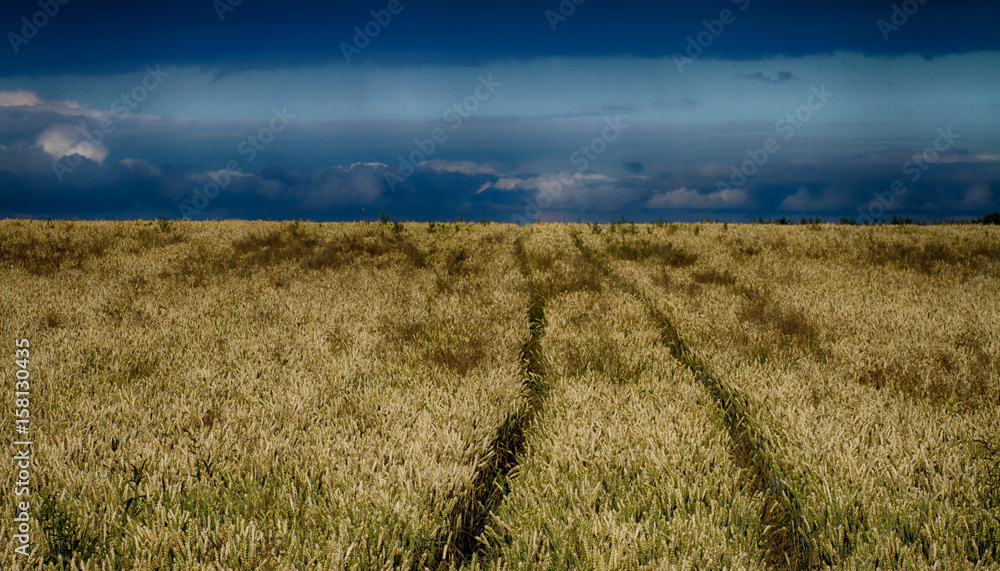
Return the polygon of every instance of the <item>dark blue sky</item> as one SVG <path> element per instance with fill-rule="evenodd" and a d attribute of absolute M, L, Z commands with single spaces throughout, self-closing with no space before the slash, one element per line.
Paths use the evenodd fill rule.
<path fill-rule="evenodd" d="M 971 217 L 1000 208 L 1000 10 L 996 2 L 792 2 L 749 0 L 662 2 L 553 1 L 476 3 L 394 0 L 343 2 L 214 0 L 143 2 L 7 1 L 0 13 L 0 216 L 107 218 L 137 217 L 354 219 L 384 211 L 399 219 L 606 220 L 623 215 L 638 220 L 817 215 L 830 219 L 898 214 L 924 218 Z"/>

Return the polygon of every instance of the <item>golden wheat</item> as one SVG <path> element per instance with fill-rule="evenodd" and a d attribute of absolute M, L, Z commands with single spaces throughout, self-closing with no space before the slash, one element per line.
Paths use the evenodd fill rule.
<path fill-rule="evenodd" d="M 13 399 L 14 339 L 31 340 L 32 556 L 14 554 L 14 462 L 0 462 L 0 547 L 5 568 L 73 569 L 706 568 L 998 568 L 1000 531 L 1000 297 L 1000 232 L 984 226 L 894 227 L 667 225 L 342 224 L 221 222 L 0 222 L 0 338 L 5 344 L 0 380 Z M 14 416 L 0 417 L 0 447 L 13 451 Z"/>

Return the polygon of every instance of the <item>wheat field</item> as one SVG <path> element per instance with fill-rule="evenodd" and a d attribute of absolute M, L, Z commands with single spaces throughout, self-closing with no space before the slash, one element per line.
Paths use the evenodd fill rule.
<path fill-rule="evenodd" d="M 0 462 L 0 543 L 3 569 L 998 569 L 1000 560 L 1000 233 L 996 227 L 670 224 L 491 224 L 107 221 L 0 221 L 0 375 L 5 393 L 0 439 L 7 460 Z M 12 457 L 31 439 L 28 495 L 15 494 L 21 468 Z M 29 402 L 18 402 L 15 389 L 24 369 L 30 373 Z M 18 518 L 27 499 L 28 544 L 20 550 Z M 20 340 L 30 342 L 30 360 L 18 365 Z"/>

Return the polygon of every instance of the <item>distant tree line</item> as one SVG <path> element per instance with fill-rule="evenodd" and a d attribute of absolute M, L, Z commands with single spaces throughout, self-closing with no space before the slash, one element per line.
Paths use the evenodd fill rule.
<path fill-rule="evenodd" d="M 993 225 L 1000 224 L 1000 212 L 985 213 L 981 218 L 969 220 L 955 220 L 951 219 L 937 220 L 935 219 L 929 222 L 914 221 L 911 217 L 894 215 L 888 218 L 874 219 L 865 221 L 865 225 L 928 225 L 951 224 L 974 224 Z M 840 218 L 840 224 L 851 225 L 856 224 L 856 220 L 852 218 Z"/>
<path fill-rule="evenodd" d="M 863 225 L 933 225 L 956 224 L 1000 224 L 1000 212 L 986 213 L 982 218 L 967 220 L 957 220 L 951 219 L 933 220 L 929 222 L 915 220 L 908 216 L 894 215 L 877 219 L 866 220 Z M 824 219 L 817 216 L 803 216 L 796 220 L 786 217 L 764 219 L 763 215 L 749 220 L 749 224 L 798 225 L 817 225 L 827 223 Z M 623 216 L 611 222 L 611 227 L 634 223 Z M 856 225 L 857 221 L 853 218 L 844 217 L 839 220 L 840 225 Z M 659 227 L 671 224 L 665 218 L 661 217 L 655 220 L 652 224 Z M 718 218 L 714 220 L 706 218 L 700 222 L 705 223 L 722 223 Z M 592 225 L 599 225 L 595 221 Z"/>

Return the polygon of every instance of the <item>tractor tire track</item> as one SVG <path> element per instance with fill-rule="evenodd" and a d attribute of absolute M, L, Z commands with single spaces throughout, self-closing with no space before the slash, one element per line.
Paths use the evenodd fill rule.
<path fill-rule="evenodd" d="M 490 519 L 491 514 L 497 510 L 510 490 L 512 473 L 518 465 L 526 444 L 527 432 L 543 408 L 550 387 L 542 357 L 541 339 L 545 328 L 545 299 L 532 277 L 529 259 L 520 236 L 516 240 L 516 254 L 521 266 L 521 272 L 527 280 L 530 288 L 530 300 L 528 309 L 529 335 L 519 351 L 522 365 L 522 384 L 525 397 L 519 408 L 506 417 L 485 449 L 476 455 L 477 468 L 470 485 L 458 499 L 447 519 L 448 524 L 442 531 L 431 559 L 433 568 L 453 568 L 477 555 L 489 557 L 479 539 Z"/>
<path fill-rule="evenodd" d="M 669 349 L 674 357 L 689 369 L 712 397 L 722 414 L 733 444 L 731 452 L 735 463 L 748 474 L 748 482 L 752 489 L 764 495 L 764 507 L 760 518 L 764 530 L 759 541 L 767 562 L 772 568 L 813 569 L 835 563 L 822 555 L 812 538 L 814 528 L 804 519 L 801 502 L 787 483 L 787 471 L 778 464 L 775 448 L 752 418 L 752 403 L 737 390 L 716 377 L 704 361 L 689 347 L 668 317 L 658 310 L 654 302 L 637 287 L 615 273 L 586 246 L 578 233 L 574 231 L 573 240 L 585 259 L 599 269 L 619 287 L 643 303 L 660 330 L 660 342 Z"/>

